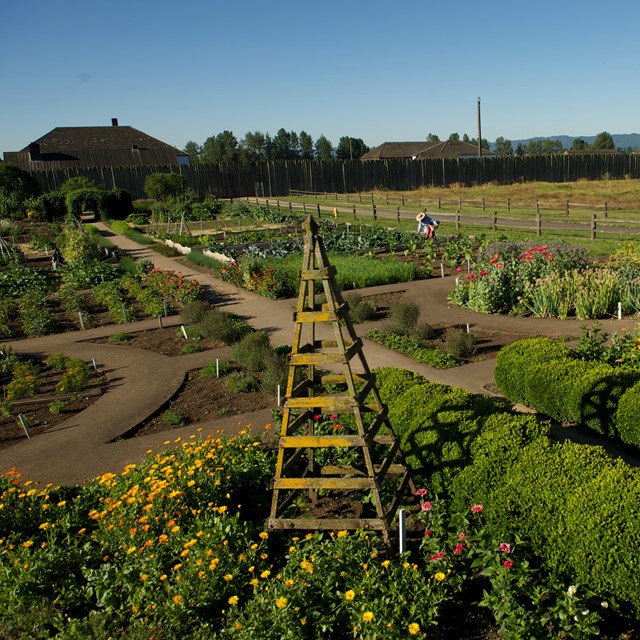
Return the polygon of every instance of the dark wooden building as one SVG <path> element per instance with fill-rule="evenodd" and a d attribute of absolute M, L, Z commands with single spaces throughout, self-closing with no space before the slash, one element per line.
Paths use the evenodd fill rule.
<path fill-rule="evenodd" d="M 362 156 L 360 160 L 421 159 L 440 159 L 445 158 L 450 159 L 478 157 L 478 149 L 477 145 L 465 142 L 448 140 L 441 142 L 386 142 L 376 147 Z M 482 156 L 494 156 L 493 152 L 483 149 Z"/>
<path fill-rule="evenodd" d="M 18 152 L 4 152 L 4 160 L 16 165 L 25 171 L 40 171 L 50 169 L 105 167 L 120 167 L 174 165 L 189 165 L 188 154 L 151 136 L 130 126 L 119 126 L 118 120 L 114 118 L 111 126 L 83 127 L 57 127 Z"/>

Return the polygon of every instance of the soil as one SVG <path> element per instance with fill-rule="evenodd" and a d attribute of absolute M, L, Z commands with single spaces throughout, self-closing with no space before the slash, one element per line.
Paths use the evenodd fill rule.
<path fill-rule="evenodd" d="M 124 436 L 126 438 L 142 436 L 167 431 L 187 425 L 218 418 L 244 414 L 275 406 L 276 402 L 274 396 L 258 392 L 236 393 L 228 389 L 223 383 L 223 378 L 201 378 L 198 371 L 193 371 L 188 373 L 181 389 L 167 405 L 160 407 L 154 416 Z M 181 424 L 171 425 L 163 421 L 163 415 L 168 409 L 185 419 Z"/>
<path fill-rule="evenodd" d="M 87 342 L 102 344 L 119 344 L 129 347 L 138 348 L 173 357 L 182 355 L 191 349 L 201 351 L 224 347 L 223 343 L 207 339 L 198 340 L 185 338 L 180 327 L 168 327 L 132 333 L 126 333 L 126 325 L 122 325 L 122 333 L 112 337 L 93 340 Z"/>

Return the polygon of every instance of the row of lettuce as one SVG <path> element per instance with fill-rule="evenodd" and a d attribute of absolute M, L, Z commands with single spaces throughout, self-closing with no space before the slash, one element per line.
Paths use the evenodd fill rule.
<path fill-rule="evenodd" d="M 378 387 L 419 486 L 419 510 L 413 517 L 421 533 L 420 549 L 398 558 L 388 555 L 376 534 L 361 532 L 304 533 L 268 532 L 261 526 L 271 498 L 269 483 L 274 471 L 275 450 L 247 432 L 231 439 L 192 437 L 148 457 L 138 466 L 129 465 L 121 475 L 108 473 L 79 487 L 45 487 L 26 481 L 13 471 L 3 476 L 0 500 L 0 599 L 3 603 L 0 629 L 14 638 L 87 637 L 240 638 L 363 638 L 452 637 L 452 624 L 468 614 L 476 625 L 497 628 L 505 638 L 540 637 L 590 638 L 609 629 L 620 616 L 640 614 L 640 579 L 634 556 L 640 537 L 640 524 L 636 517 L 640 480 L 637 469 L 607 456 L 601 448 L 554 440 L 549 423 L 531 415 L 515 415 L 502 402 L 431 382 L 413 372 L 388 368 L 377 371 Z"/>

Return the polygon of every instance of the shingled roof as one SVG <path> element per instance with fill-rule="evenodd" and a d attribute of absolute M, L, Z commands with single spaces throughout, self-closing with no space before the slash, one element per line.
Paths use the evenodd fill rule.
<path fill-rule="evenodd" d="M 26 170 L 52 168 L 148 165 L 165 165 L 188 163 L 188 154 L 151 136 L 130 126 L 119 126 L 114 118 L 112 126 L 86 127 L 57 127 L 18 152 L 4 152 L 4 161 L 13 163 Z"/>
<path fill-rule="evenodd" d="M 432 158 L 453 158 L 474 156 L 478 155 L 477 145 L 464 142 L 455 142 L 447 140 L 443 142 L 385 142 L 362 156 L 360 160 L 380 160 L 400 158 L 415 158 L 419 159 Z M 491 156 L 495 154 L 483 148 L 482 155 Z"/>

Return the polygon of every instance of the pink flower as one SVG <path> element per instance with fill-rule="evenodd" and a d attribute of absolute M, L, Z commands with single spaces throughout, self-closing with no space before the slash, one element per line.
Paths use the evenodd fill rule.
<path fill-rule="evenodd" d="M 464 540 L 466 538 L 466 534 L 464 532 L 460 532 L 458 536 L 460 540 Z"/>
<path fill-rule="evenodd" d="M 460 555 L 464 549 L 464 544 L 460 543 L 456 544 L 454 552 L 455 555 Z"/>
<path fill-rule="evenodd" d="M 510 553 L 511 551 L 511 546 L 509 543 L 502 542 L 499 546 L 499 550 L 502 552 L 506 553 Z"/>
<path fill-rule="evenodd" d="M 439 552 L 430 556 L 431 561 L 436 561 L 444 558 L 445 557 L 445 553 L 443 552 Z"/>
<path fill-rule="evenodd" d="M 338 419 L 338 415 L 336 414 L 332 414 L 334 415 L 331 415 L 329 419 L 332 421 L 336 421 Z"/>
<path fill-rule="evenodd" d="M 460 273 L 462 270 L 462 268 L 460 267 L 456 267 L 455 270 L 456 273 Z"/>
<path fill-rule="evenodd" d="M 426 537 L 431 537 L 433 535 L 433 531 L 431 530 L 425 530 L 424 535 Z"/>
<path fill-rule="evenodd" d="M 425 501 L 421 503 L 421 507 L 422 511 L 431 511 L 433 506 L 432 503 L 433 502 Z"/>
<path fill-rule="evenodd" d="M 471 512 L 472 514 L 476 514 L 483 511 L 484 507 L 480 504 L 476 504 L 471 507 Z"/>
<path fill-rule="evenodd" d="M 416 491 L 416 495 L 420 497 L 422 497 L 426 495 L 427 494 L 427 490 L 425 488 L 421 488 Z"/>
<path fill-rule="evenodd" d="M 322 417 L 322 415 L 320 414 L 316 414 L 313 416 L 313 420 L 315 421 L 319 421 Z"/>
<path fill-rule="evenodd" d="M 513 561 L 511 560 L 506 560 L 503 562 L 503 566 L 508 569 L 511 569 L 513 566 Z"/>

